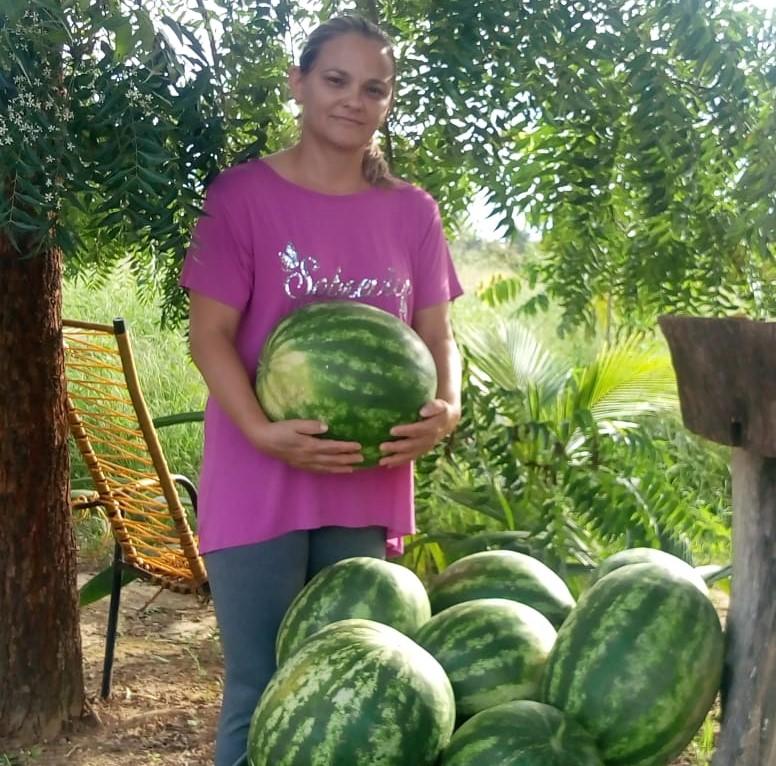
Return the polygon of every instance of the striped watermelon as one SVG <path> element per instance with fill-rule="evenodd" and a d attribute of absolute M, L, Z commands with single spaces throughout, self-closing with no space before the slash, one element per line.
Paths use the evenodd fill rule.
<path fill-rule="evenodd" d="M 267 340 L 261 354 L 256 385 L 258 398 L 267 416 L 273 421 L 299 418 L 321 420 L 329 426 L 324 438 L 359 442 L 362 446 L 363 466 L 375 465 L 381 456 L 378 444 L 391 439 L 390 430 L 395 425 L 417 421 L 422 405 L 435 397 L 437 383 L 435 363 L 427 346 L 409 326 L 393 315 L 375 307 L 352 301 L 333 300 L 308 304 L 282 319 Z"/>
<path fill-rule="evenodd" d="M 413 635 L 431 616 L 429 601 L 423 584 L 413 572 L 401 565 L 369 557 L 353 557 L 336 563 L 318 572 L 294 599 L 280 624 L 276 640 L 276 654 L 278 665 L 286 661 L 305 639 L 329 623 L 348 618 L 364 618 L 387 624 L 408 635 Z"/>
<path fill-rule="evenodd" d="M 677 574 L 683 574 L 691 580 L 705 595 L 709 592 L 702 575 L 693 567 L 678 557 L 658 549 L 646 548 L 633 548 L 617 552 L 603 561 L 597 569 L 595 579 L 599 579 L 617 568 L 637 563 L 652 563 L 669 567 L 675 570 Z"/>
<path fill-rule="evenodd" d="M 443 667 L 453 685 L 458 719 L 463 719 L 501 703 L 519 699 L 535 699 L 543 669 L 556 637 L 556 630 L 545 617 L 533 608 L 507 599 L 478 599 L 454 605 L 438 613 L 421 627 L 415 638 Z"/>
<path fill-rule="evenodd" d="M 449 741 L 454 727 L 455 713 L 453 691 L 441 666 L 420 646 L 391 627 L 367 620 L 351 619 L 329 625 L 313 636 L 274 674 L 254 713 L 248 736 L 248 759 L 251 766 L 432 766 Z"/>
<path fill-rule="evenodd" d="M 455 604 L 481 598 L 506 598 L 526 604 L 541 612 L 556 628 L 561 625 L 575 603 L 573 596 L 561 578 L 547 566 L 531 556 L 510 550 L 495 550 L 476 553 L 457 560 L 439 574 L 431 584 L 428 591 L 433 614 Z"/>
<path fill-rule="evenodd" d="M 502 704 L 477 714 L 461 726 L 454 734 L 440 761 L 441 766 L 604 766 L 590 735 L 580 726 L 553 707 L 532 701 L 515 701 Z"/>
<path fill-rule="evenodd" d="M 587 591 L 560 630 L 542 680 L 541 699 L 574 717 L 596 740 L 606 766 L 663 766 L 684 749 L 702 723 L 716 696 L 722 670 L 723 636 L 719 620 L 710 599 L 683 573 L 661 565 L 643 563 L 621 567 L 602 578 Z"/>
<path fill-rule="evenodd" d="M 444 547 L 445 557 L 449 563 L 474 553 L 489 550 L 513 550 L 530 555 L 530 547 L 525 539 L 530 535 L 526 531 L 506 530 L 480 532 L 474 535 L 467 535 L 460 539 L 447 542 Z"/>

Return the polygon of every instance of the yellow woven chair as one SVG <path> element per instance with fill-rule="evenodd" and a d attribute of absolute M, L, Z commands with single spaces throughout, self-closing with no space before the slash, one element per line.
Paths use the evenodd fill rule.
<path fill-rule="evenodd" d="M 63 326 L 67 391 L 67 409 L 70 431 L 90 473 L 94 489 L 74 496 L 71 502 L 74 511 L 100 505 L 109 519 L 115 542 L 111 596 L 106 637 L 101 696 L 109 697 L 122 581 L 127 572 L 177 593 L 192 593 L 206 599 L 209 593 L 205 567 L 178 492 L 178 484 L 186 490 L 195 513 L 197 499 L 195 485 L 184 476 L 170 472 L 159 441 L 154 423 L 146 406 L 136 372 L 129 336 L 123 319 L 116 319 L 111 326 L 65 319 Z"/>

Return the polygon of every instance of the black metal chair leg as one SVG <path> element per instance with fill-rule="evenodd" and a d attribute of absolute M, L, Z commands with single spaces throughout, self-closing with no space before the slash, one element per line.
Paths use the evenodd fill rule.
<path fill-rule="evenodd" d="M 107 699 L 110 693 L 112 670 L 113 665 L 122 582 L 123 565 L 121 547 L 117 542 L 114 549 L 113 570 L 113 578 L 106 636 L 101 693 L 101 699 Z"/>

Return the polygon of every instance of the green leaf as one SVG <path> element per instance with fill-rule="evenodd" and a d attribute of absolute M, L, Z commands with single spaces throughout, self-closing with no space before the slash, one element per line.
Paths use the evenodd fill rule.
<path fill-rule="evenodd" d="M 9 27 L 15 24 L 22 18 L 22 16 L 29 6 L 29 3 L 25 0 L 4 0 L 2 14 L 7 18 Z"/>
<path fill-rule="evenodd" d="M 732 564 L 722 565 L 717 565 L 711 564 L 709 565 L 701 565 L 694 568 L 701 576 L 709 587 L 722 581 L 730 578 L 732 574 Z"/>
<path fill-rule="evenodd" d="M 82 608 L 103 598 L 111 594 L 114 574 L 114 567 L 111 565 L 95 575 L 82 586 L 79 591 L 79 605 Z M 121 588 L 141 576 L 132 570 L 128 569 L 123 569 L 121 577 Z"/>
<path fill-rule="evenodd" d="M 122 17 L 115 27 L 115 47 L 116 55 L 119 60 L 123 60 L 129 57 L 133 53 L 135 41 L 131 23 L 129 19 Z"/>
<path fill-rule="evenodd" d="M 147 11 L 138 7 L 135 11 L 138 21 L 139 26 L 138 33 L 138 39 L 142 47 L 146 52 L 150 52 L 153 48 L 156 33 L 153 22 Z"/>

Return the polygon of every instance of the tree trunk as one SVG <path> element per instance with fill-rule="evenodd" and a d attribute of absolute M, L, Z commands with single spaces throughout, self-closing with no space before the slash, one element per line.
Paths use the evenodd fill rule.
<path fill-rule="evenodd" d="M 743 318 L 709 318 L 662 316 L 659 323 L 668 341 L 677 376 L 684 424 L 692 431 L 708 439 L 733 446 L 732 472 L 733 492 L 733 561 L 732 594 L 726 629 L 727 639 L 725 678 L 723 684 L 723 724 L 713 766 L 772 766 L 776 765 L 776 533 L 776 323 L 753 321 Z"/>
<path fill-rule="evenodd" d="M 45 740 L 58 734 L 67 722 L 83 713 L 84 694 L 76 583 L 76 550 L 69 506 L 69 470 L 61 325 L 61 255 L 54 250 L 23 260 L 0 232 L 0 691 L 0 752 Z"/>
<path fill-rule="evenodd" d="M 733 454 L 733 503 L 735 510 L 733 518 L 734 575 L 727 627 L 727 662 L 729 673 L 724 687 L 722 732 L 714 762 L 717 766 L 773 766 L 776 762 L 776 644 L 773 639 L 776 634 L 776 458 L 765 458 L 748 451 L 736 449 Z"/>

